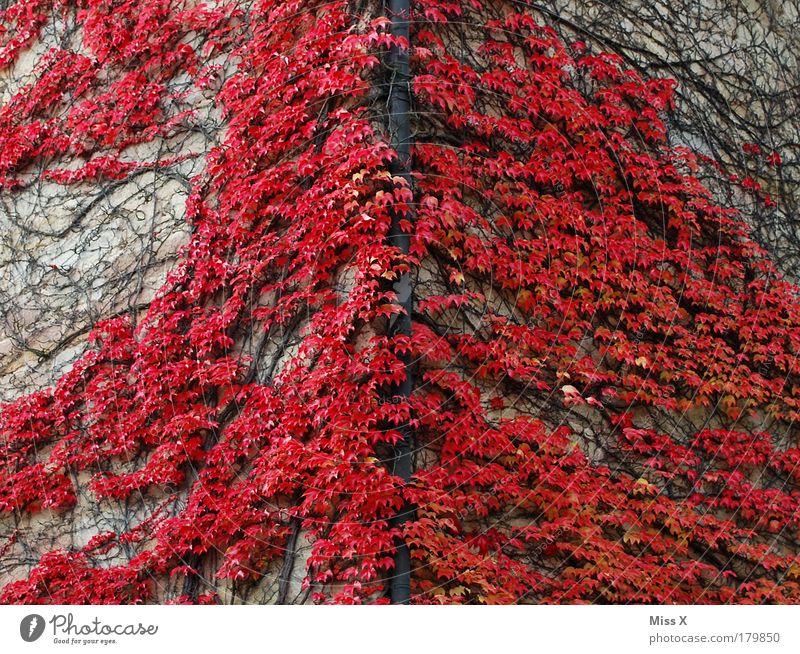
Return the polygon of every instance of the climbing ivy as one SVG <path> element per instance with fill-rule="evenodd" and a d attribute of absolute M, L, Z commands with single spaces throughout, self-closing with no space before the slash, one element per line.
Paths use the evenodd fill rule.
<path fill-rule="evenodd" d="M 51 14 L 76 10 L 85 52 L 52 49 L 41 61 L 35 81 L 0 108 L 0 184 L 11 194 L 31 167 L 65 187 L 168 163 L 128 160 L 130 148 L 165 134 L 189 114 L 172 112 L 171 79 L 187 75 L 198 90 L 214 86 L 216 56 L 238 62 L 216 96 L 227 123 L 223 143 L 210 153 L 186 204 L 192 239 L 142 320 L 119 316 L 96 324 L 88 353 L 50 389 L 19 398 L 0 413 L 0 510 L 15 515 L 72 511 L 79 477 L 97 502 L 123 502 L 150 494 L 162 497 L 163 507 L 127 530 L 99 533 L 79 550 L 44 555 L 27 577 L 4 586 L 0 602 L 115 603 L 163 601 L 162 585 L 172 577 L 202 580 L 172 602 L 216 602 L 223 583 L 254 584 L 281 567 L 299 533 L 312 544 L 304 585 L 314 602 L 385 602 L 397 537 L 409 544 L 412 556 L 412 602 L 423 603 L 606 602 L 796 602 L 800 597 L 797 419 L 800 394 L 798 287 L 782 279 L 732 209 L 720 207 L 696 177 L 699 163 L 690 151 L 669 146 L 662 116 L 672 107 L 673 82 L 641 79 L 614 56 L 564 42 L 517 2 L 494 10 L 479 2 L 416 1 L 409 44 L 393 38 L 377 3 L 258 1 L 245 12 L 234 3 L 210 5 L 152 0 L 57 2 L 27 0 L 3 11 L 3 66 L 13 63 Z M 413 81 L 412 183 L 391 173 L 395 157 L 385 115 L 387 50 L 393 45 L 411 49 Z M 400 309 L 390 284 L 411 269 L 416 281 L 411 335 L 390 335 L 387 324 Z M 386 468 L 404 423 L 415 431 L 415 472 L 406 484 Z M 393 213 L 413 217 L 410 253 L 403 254 L 386 242 Z M 386 397 L 403 378 L 409 353 L 417 382 L 410 398 Z M 98 556 L 127 551 L 127 562 L 103 566 Z M 414 518 L 398 526 L 392 520 L 406 503 Z"/>

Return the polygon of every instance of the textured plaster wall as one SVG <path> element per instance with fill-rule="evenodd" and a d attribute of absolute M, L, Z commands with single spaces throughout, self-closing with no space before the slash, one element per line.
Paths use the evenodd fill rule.
<path fill-rule="evenodd" d="M 128 312 L 138 314 L 145 309 L 176 259 L 180 246 L 187 242 L 190 229 L 185 220 L 185 203 L 190 187 L 189 178 L 203 171 L 205 155 L 222 134 L 221 122 L 212 98 L 196 93 L 184 101 L 196 111 L 194 123 L 177 128 L 170 136 L 124 150 L 121 160 L 158 162 L 178 156 L 186 159 L 168 167 L 138 170 L 121 180 L 94 181 L 67 186 L 43 180 L 36 169 L 21 171 L 25 186 L 13 192 L 0 191 L 0 402 L 51 385 L 84 350 L 89 329 L 100 319 Z M 11 67 L 0 74 L 0 103 L 26 91 L 26 86 L 35 79 L 42 56 L 52 47 L 70 48 L 84 55 L 79 32 L 71 33 L 63 22 L 55 22 L 44 27 L 41 38 Z M 69 170 L 86 162 L 65 159 L 57 164 Z M 173 80 L 178 87 L 183 79 Z"/>

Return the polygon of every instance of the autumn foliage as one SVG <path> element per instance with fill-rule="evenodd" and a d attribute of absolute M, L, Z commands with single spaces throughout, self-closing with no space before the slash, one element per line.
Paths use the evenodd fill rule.
<path fill-rule="evenodd" d="M 669 146 L 663 117 L 672 105 L 670 80 L 643 80 L 614 57 L 562 42 L 517 3 L 415 1 L 411 41 L 414 113 L 413 187 L 391 173 L 394 155 L 386 120 L 388 22 L 379 3 L 258 1 L 251 7 L 162 0 L 21 0 L 2 13 L 0 64 L 10 66 L 52 16 L 76 14 L 85 51 L 50 50 L 39 63 L 36 81 L 0 108 L 0 184 L 11 194 L 27 170 L 64 185 L 125 176 L 140 167 L 170 165 L 169 161 L 131 161 L 123 154 L 191 118 L 191 101 L 171 95 L 169 80 L 188 75 L 196 92 L 214 93 L 227 122 L 223 144 L 211 152 L 186 204 L 192 240 L 142 321 L 120 316 L 96 325 L 90 350 L 52 389 L 22 397 L 0 413 L 0 510 L 9 515 L 72 511 L 79 476 L 98 501 L 125 502 L 147 494 L 162 496 L 165 508 L 123 532 L 98 533 L 81 551 L 53 551 L 24 578 L 2 588 L 2 603 L 218 602 L 217 585 L 253 583 L 280 568 L 295 526 L 314 544 L 305 578 L 310 600 L 354 603 L 383 601 L 398 536 L 412 548 L 412 600 L 417 603 L 611 602 L 795 602 L 800 600 L 800 451 L 795 443 L 800 391 L 798 288 L 782 279 L 732 210 L 720 207 L 696 177 L 700 163 L 688 150 Z M 390 283 L 408 269 L 416 279 L 412 337 L 388 337 L 387 323 L 398 309 Z M 406 420 L 415 430 L 415 473 L 407 485 L 391 475 L 386 464 Z M 407 257 L 386 244 L 392 211 L 406 216 L 413 237 Z M 415 389 L 409 400 L 386 396 L 405 372 L 400 356 L 412 354 Z M 177 577 L 204 579 L 179 597 L 163 598 L 160 581 Z M 415 510 L 400 534 L 391 521 L 405 501 Z M 132 554 L 126 563 L 104 566 L 98 556 L 123 549 Z M 238 62 L 234 75 L 220 79 L 219 57 Z M 278 346 L 243 349 L 245 338 Z"/>

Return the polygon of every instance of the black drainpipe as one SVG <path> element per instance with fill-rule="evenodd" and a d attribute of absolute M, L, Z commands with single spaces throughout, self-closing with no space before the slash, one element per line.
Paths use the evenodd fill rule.
<path fill-rule="evenodd" d="M 399 155 L 393 167 L 393 174 L 404 178 L 411 188 L 410 159 L 410 69 L 408 48 L 400 48 L 393 46 L 389 52 L 390 71 L 388 103 L 389 113 L 389 130 L 392 146 Z M 390 599 L 393 604 L 408 604 L 410 599 L 410 555 L 408 547 L 404 541 L 399 541 L 394 558 L 395 568 L 390 583 Z M 394 285 L 397 301 L 403 310 L 402 315 L 395 314 L 389 328 L 389 335 L 411 335 L 411 322 L 413 287 L 411 273 L 406 271 Z M 410 480 L 412 469 L 412 450 L 413 434 L 410 424 L 406 423 L 398 427 L 403 439 L 394 448 L 391 472 L 405 482 Z M 388 14 L 391 21 L 391 35 L 409 40 L 410 0 L 388 0 Z M 388 238 L 388 243 L 395 246 L 403 253 L 408 255 L 411 236 L 400 228 L 400 220 L 411 217 L 394 210 Z M 412 387 L 411 357 L 405 353 L 401 356 L 406 372 L 405 379 L 395 387 L 395 396 L 410 398 Z M 408 504 L 404 506 L 393 519 L 393 525 L 398 528 L 411 519 L 412 512 Z"/>

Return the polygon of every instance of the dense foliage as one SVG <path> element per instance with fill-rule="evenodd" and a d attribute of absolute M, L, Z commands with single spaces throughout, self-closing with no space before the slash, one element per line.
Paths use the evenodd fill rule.
<path fill-rule="evenodd" d="M 418 603 L 605 602 L 796 602 L 800 597 L 799 451 L 795 444 L 800 392 L 798 288 L 783 280 L 731 210 L 720 208 L 696 177 L 698 163 L 688 150 L 669 146 L 662 118 L 673 102 L 670 80 L 642 80 L 613 57 L 561 42 L 519 3 L 416 1 L 412 48 L 415 137 L 412 188 L 389 172 L 394 155 L 385 125 L 387 22 L 377 3 L 259 1 L 245 13 L 234 4 L 208 6 L 170 0 L 21 0 L 2 13 L 2 65 L 11 65 L 46 21 L 76 9 L 85 51 L 51 50 L 40 63 L 36 80 L 0 109 L 0 179 L 7 194 L 31 171 L 67 186 L 163 163 L 126 159 L 131 147 L 163 135 L 192 112 L 169 94 L 169 79 L 189 75 L 197 90 L 215 90 L 228 124 L 223 144 L 211 153 L 187 204 L 192 240 L 142 322 L 121 316 L 96 325 L 90 352 L 51 389 L 20 398 L 0 414 L 0 510 L 12 514 L 72 510 L 79 476 L 99 501 L 122 502 L 155 493 L 168 507 L 181 495 L 180 510 L 155 512 L 125 532 L 98 533 L 82 551 L 53 551 L 25 579 L 5 585 L 0 602 L 163 602 L 162 581 L 178 575 L 195 580 L 176 601 L 214 602 L 219 584 L 253 584 L 282 567 L 299 532 L 314 544 L 307 571 L 308 596 L 319 602 L 384 601 L 398 535 L 412 547 L 412 600 Z M 398 309 L 390 283 L 409 268 L 417 278 L 412 337 L 387 337 L 387 323 Z M 416 470 L 408 485 L 389 474 L 386 462 L 406 420 L 415 428 Z M 385 243 L 393 211 L 407 216 L 413 237 L 407 258 Z M 410 351 L 417 383 L 410 400 L 386 395 L 405 373 L 401 357 Z M 405 501 L 415 509 L 401 535 L 390 521 Z M 238 61 L 235 75 L 218 80 L 219 56 Z M 103 566 L 103 554 L 128 551 L 130 560 Z"/>

